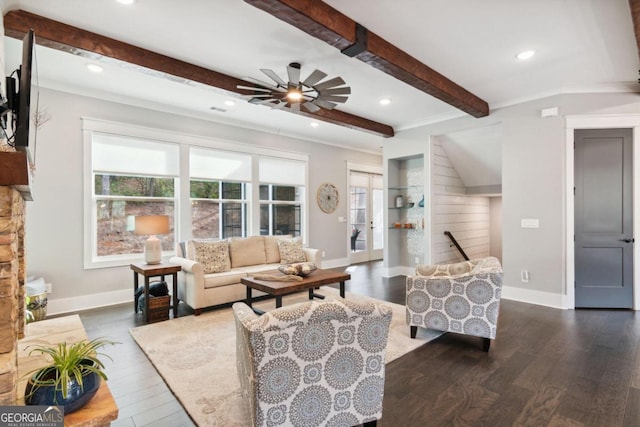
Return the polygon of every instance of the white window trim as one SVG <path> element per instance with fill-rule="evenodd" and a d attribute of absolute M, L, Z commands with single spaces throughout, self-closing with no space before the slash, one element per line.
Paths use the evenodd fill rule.
<path fill-rule="evenodd" d="M 83 212 L 84 269 L 120 266 L 144 260 L 143 253 L 134 258 L 129 256 L 125 259 L 95 262 L 92 256 L 93 228 L 92 219 L 95 214 L 92 210 L 93 176 L 91 165 L 91 137 L 93 132 L 121 135 L 155 141 L 176 143 L 180 145 L 180 167 L 179 184 L 176 188 L 176 205 L 175 235 L 176 243 L 191 238 L 191 223 L 189 153 L 190 146 L 230 151 L 252 155 L 252 187 L 248 200 L 249 208 L 247 233 L 252 236 L 260 233 L 258 189 L 260 183 L 257 173 L 258 157 L 262 156 L 301 161 L 305 163 L 305 189 L 302 204 L 302 237 L 304 244 L 308 246 L 309 222 L 309 195 L 311 191 L 309 179 L 309 155 L 305 153 L 262 147 L 238 141 L 225 140 L 117 122 L 81 116 L 83 137 Z"/>

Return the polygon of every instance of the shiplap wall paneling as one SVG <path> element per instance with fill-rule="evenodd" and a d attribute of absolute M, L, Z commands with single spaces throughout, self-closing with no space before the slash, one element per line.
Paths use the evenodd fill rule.
<path fill-rule="evenodd" d="M 435 141 L 432 152 L 432 202 L 431 206 L 432 214 L 432 262 L 436 264 L 441 263 L 457 262 L 463 260 L 462 256 L 452 244 L 448 237 L 444 235 L 444 231 L 450 231 L 467 254 L 472 259 L 489 255 L 490 217 L 490 202 L 488 197 L 470 196 L 465 195 L 465 186 L 441 145 Z"/>

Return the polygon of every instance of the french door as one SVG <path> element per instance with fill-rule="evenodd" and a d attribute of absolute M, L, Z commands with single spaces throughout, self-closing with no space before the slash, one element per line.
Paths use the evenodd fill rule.
<path fill-rule="evenodd" d="M 383 255 L 383 182 L 382 175 L 373 173 L 349 171 L 349 217 L 348 238 L 351 264 L 381 259 Z"/>

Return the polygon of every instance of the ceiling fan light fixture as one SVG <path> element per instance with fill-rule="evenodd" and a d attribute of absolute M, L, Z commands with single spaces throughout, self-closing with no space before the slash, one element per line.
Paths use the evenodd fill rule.
<path fill-rule="evenodd" d="M 303 96 L 302 92 L 300 89 L 296 88 L 290 88 L 287 93 L 286 98 L 291 102 L 298 102 L 302 100 Z"/>
<path fill-rule="evenodd" d="M 300 76 L 301 64 L 293 62 L 287 68 L 287 78 L 286 82 L 271 69 L 260 69 L 274 84 L 247 77 L 246 80 L 252 82 L 255 86 L 243 85 L 238 85 L 237 88 L 253 93 L 242 96 L 250 103 L 260 105 L 267 105 L 275 109 L 286 109 L 296 113 L 304 110 L 310 113 L 317 113 L 321 108 L 330 109 L 336 108 L 337 104 L 347 102 L 351 90 L 340 77 L 324 80 L 327 74 L 317 69 L 304 79 Z"/>

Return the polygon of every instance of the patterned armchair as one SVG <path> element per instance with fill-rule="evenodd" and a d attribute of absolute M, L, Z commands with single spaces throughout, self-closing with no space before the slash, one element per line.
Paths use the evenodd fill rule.
<path fill-rule="evenodd" d="M 286 306 L 258 316 L 245 303 L 234 303 L 233 308 L 236 321 L 237 349 L 237 369 L 244 398 L 248 401 L 253 426 L 346 426 L 362 424 L 373 427 L 382 414 L 385 368 L 385 352 L 392 313 L 390 308 L 379 303 L 337 300 L 312 301 Z"/>
<path fill-rule="evenodd" d="M 483 351 L 489 351 L 490 339 L 495 339 L 501 294 L 502 278 L 503 274 L 499 260 L 493 256 L 452 264 L 427 266 L 419 265 L 416 270 L 416 276 L 406 278 L 406 306 L 407 322 L 410 326 L 411 337 L 415 338 L 418 326 L 443 331 L 483 337 Z"/>

